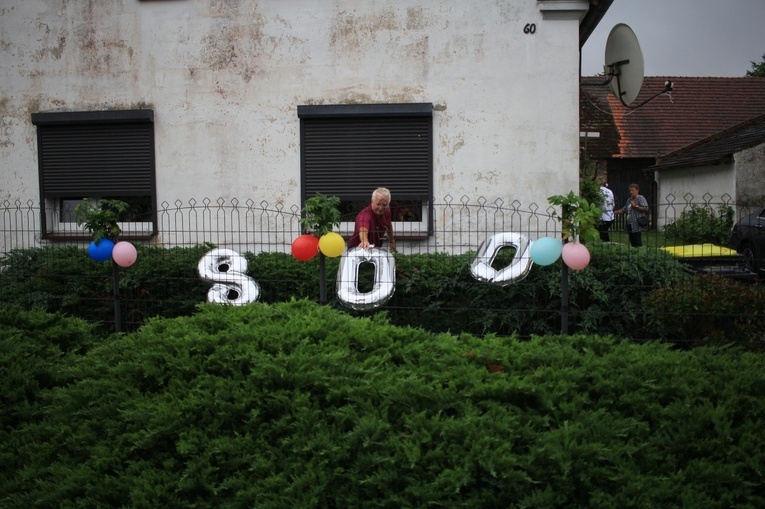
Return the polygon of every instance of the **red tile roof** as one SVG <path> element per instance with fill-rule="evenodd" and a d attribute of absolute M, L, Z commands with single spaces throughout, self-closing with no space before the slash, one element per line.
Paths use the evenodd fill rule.
<path fill-rule="evenodd" d="M 738 78 L 716 77 L 645 77 L 641 91 L 633 105 L 638 104 L 661 91 L 666 81 L 674 83 L 674 91 L 661 95 L 638 109 L 628 109 L 611 94 L 608 86 L 597 85 L 604 82 L 605 77 L 582 77 L 580 91 L 580 130 L 585 131 L 598 131 L 602 134 L 596 146 L 597 154 L 590 153 L 590 158 L 658 158 L 662 156 L 765 113 L 765 78 L 745 77 Z"/>
<path fill-rule="evenodd" d="M 671 153 L 659 159 L 658 164 L 649 168 L 654 171 L 715 164 L 730 161 L 735 153 L 760 145 L 765 143 L 765 113 L 753 119 L 747 121 Z"/>

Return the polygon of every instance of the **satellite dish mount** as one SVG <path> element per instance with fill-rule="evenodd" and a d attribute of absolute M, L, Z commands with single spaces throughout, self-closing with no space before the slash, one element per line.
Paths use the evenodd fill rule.
<path fill-rule="evenodd" d="M 637 109 L 660 95 L 669 92 L 674 88 L 672 82 L 666 80 L 664 89 L 658 93 L 635 106 L 631 106 L 640 92 L 644 76 L 644 61 L 638 40 L 631 28 L 625 24 L 621 23 L 614 26 L 609 35 L 606 43 L 604 72 L 608 78 L 604 85 L 609 85 L 612 91 L 625 107 L 632 109 Z"/>

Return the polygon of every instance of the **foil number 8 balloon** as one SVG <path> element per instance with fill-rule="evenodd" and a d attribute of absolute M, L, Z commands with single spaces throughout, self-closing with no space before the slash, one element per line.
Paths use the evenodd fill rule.
<path fill-rule="evenodd" d="M 208 301 L 215 303 L 238 305 L 243 305 L 255 301 L 259 298 L 260 290 L 259 286 L 253 279 L 246 275 L 247 265 L 246 259 L 235 251 L 217 248 L 210 251 L 203 256 L 198 265 L 198 272 L 201 278 L 214 284 L 208 292 Z"/>

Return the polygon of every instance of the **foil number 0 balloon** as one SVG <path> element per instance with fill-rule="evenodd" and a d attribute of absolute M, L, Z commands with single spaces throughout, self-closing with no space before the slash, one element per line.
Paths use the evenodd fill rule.
<path fill-rule="evenodd" d="M 533 263 L 529 253 L 532 245 L 528 238 L 521 234 L 512 232 L 502 232 L 494 235 L 480 245 L 470 265 L 471 273 L 476 280 L 492 283 L 501 286 L 505 286 L 516 283 L 525 278 L 528 274 Z M 516 249 L 516 253 L 510 265 L 500 270 L 493 269 L 492 264 L 500 250 L 505 247 L 512 247 Z"/>
<path fill-rule="evenodd" d="M 369 310 L 379 307 L 389 300 L 395 291 L 395 258 L 388 251 L 377 248 L 367 249 L 357 247 L 348 251 L 341 259 L 337 277 L 337 297 L 342 304 L 355 310 Z M 360 292 L 358 282 L 360 265 L 365 262 L 372 263 L 375 267 L 374 287 L 370 292 Z"/>
<path fill-rule="evenodd" d="M 259 297 L 260 291 L 259 286 L 253 279 L 246 275 L 247 265 L 246 259 L 236 252 L 228 249 L 213 249 L 204 255 L 198 265 L 198 272 L 201 278 L 214 284 L 208 292 L 208 301 L 215 303 L 241 305 L 256 301 Z"/>

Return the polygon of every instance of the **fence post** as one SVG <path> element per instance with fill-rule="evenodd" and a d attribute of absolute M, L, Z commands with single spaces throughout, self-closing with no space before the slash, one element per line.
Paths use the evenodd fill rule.
<path fill-rule="evenodd" d="M 322 305 L 327 304 L 327 296 L 326 273 L 326 259 L 325 255 L 321 252 L 319 252 L 320 270 L 320 302 Z"/>
<path fill-rule="evenodd" d="M 121 302 L 121 299 L 119 285 L 119 266 L 113 259 L 112 262 L 113 289 L 114 303 L 115 329 L 118 333 L 122 331 Z"/>
<path fill-rule="evenodd" d="M 568 267 L 565 263 L 562 263 L 561 282 L 561 334 L 568 335 L 569 315 L 569 297 L 568 280 L 569 276 Z"/>

